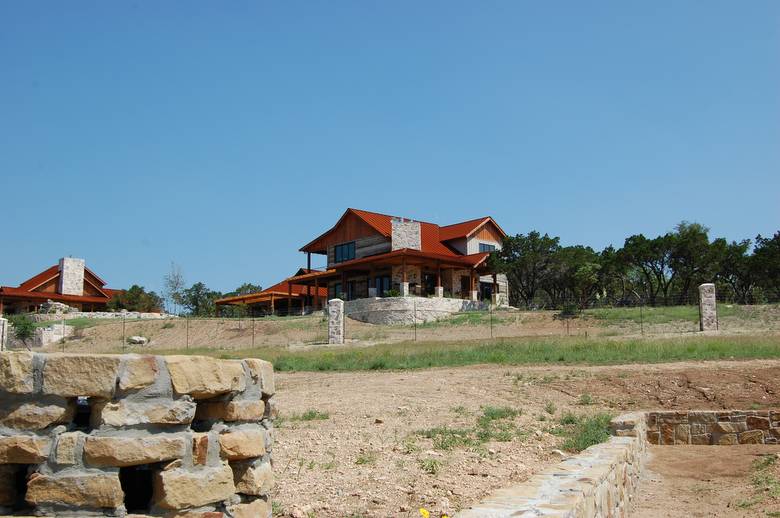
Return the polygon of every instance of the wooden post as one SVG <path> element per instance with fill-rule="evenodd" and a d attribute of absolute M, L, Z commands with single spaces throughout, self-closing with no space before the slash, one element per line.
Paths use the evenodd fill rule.
<path fill-rule="evenodd" d="M 319 279 L 315 277 L 315 307 L 316 309 L 320 309 L 320 305 L 319 286 Z"/>
<path fill-rule="evenodd" d="M 287 314 L 289 317 L 292 313 L 292 282 L 288 282 L 288 289 L 287 310 Z"/>
<path fill-rule="evenodd" d="M 406 262 L 406 260 L 405 256 L 403 257 L 402 258 L 402 282 L 407 282 Z"/>
<path fill-rule="evenodd" d="M 270 305 L 271 315 L 274 315 L 275 311 L 275 300 L 274 295 L 275 294 L 271 293 Z"/>
<path fill-rule="evenodd" d="M 311 253 L 309 252 L 307 252 L 307 272 L 308 274 L 311 270 Z"/>
<path fill-rule="evenodd" d="M 441 288 L 442 287 L 441 280 L 441 266 L 440 262 L 437 262 L 437 282 L 436 286 L 437 288 Z"/>

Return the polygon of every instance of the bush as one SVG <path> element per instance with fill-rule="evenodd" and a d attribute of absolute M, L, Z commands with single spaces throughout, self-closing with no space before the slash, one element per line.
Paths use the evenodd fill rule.
<path fill-rule="evenodd" d="M 22 315 L 12 315 L 7 318 L 13 327 L 13 334 L 15 338 L 23 342 L 29 348 L 27 341 L 34 337 L 36 325 L 29 316 L 21 314 Z"/>
<path fill-rule="evenodd" d="M 400 291 L 395 289 L 391 289 L 384 292 L 384 297 L 399 297 L 400 295 Z"/>
<path fill-rule="evenodd" d="M 608 440 L 610 436 L 609 431 L 609 424 L 612 418 L 610 414 L 601 413 L 590 416 L 574 417 L 575 422 L 568 427 L 564 432 L 565 439 L 563 445 L 563 449 L 572 452 L 579 452 L 595 444 L 599 444 Z M 568 422 L 572 417 L 570 414 L 566 416 Z"/>

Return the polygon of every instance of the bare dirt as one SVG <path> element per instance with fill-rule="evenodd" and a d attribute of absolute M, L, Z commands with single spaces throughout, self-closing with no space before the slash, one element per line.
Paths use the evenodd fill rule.
<path fill-rule="evenodd" d="M 650 459 L 643 471 L 638 496 L 634 503 L 631 516 L 638 518 L 655 518 L 659 516 L 719 517 L 731 517 L 780 516 L 780 499 L 754 481 L 758 471 L 755 466 L 763 457 L 780 455 L 780 445 L 740 445 L 733 446 L 650 446 Z M 774 465 L 764 473 L 780 481 L 780 470 L 776 469 L 780 462 L 774 461 Z"/>
<path fill-rule="evenodd" d="M 451 513 L 475 502 L 494 489 L 522 481 L 561 458 L 554 450 L 560 448 L 562 438 L 549 433 L 563 412 L 586 413 L 606 411 L 614 414 L 634 409 L 780 408 L 780 361 L 748 361 L 744 362 L 689 362 L 672 364 L 593 367 L 513 367 L 479 366 L 406 372 L 332 373 L 279 373 L 277 401 L 283 418 L 278 428 L 274 453 L 277 484 L 273 497 L 278 516 L 357 517 L 418 516 L 418 508 Z M 523 414 L 511 420 L 521 432 L 507 442 L 491 441 L 478 448 L 457 447 L 450 450 L 435 449 L 432 442 L 414 432 L 438 426 L 473 427 L 484 405 L 507 406 L 521 410 Z M 310 409 L 327 414 L 327 419 L 306 421 L 294 419 Z M 441 467 L 435 475 L 425 471 L 434 461 Z M 592 396 L 593 404 L 580 404 L 583 393 Z"/>

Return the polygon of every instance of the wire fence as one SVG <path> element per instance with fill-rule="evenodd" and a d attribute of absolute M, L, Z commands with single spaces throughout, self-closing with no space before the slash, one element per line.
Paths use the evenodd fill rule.
<path fill-rule="evenodd" d="M 414 306 L 413 313 L 391 323 L 373 324 L 345 318 L 345 336 L 348 345 L 370 345 L 406 342 L 448 342 L 540 337 L 583 337 L 609 339 L 624 337 L 679 336 L 699 332 L 699 305 L 649 306 L 641 302 L 636 305 L 591 307 L 580 310 L 571 302 L 561 310 L 489 309 L 456 313 L 429 321 L 430 314 Z M 120 352 L 185 352 L 246 350 L 275 347 L 297 350 L 328 344 L 328 318 L 326 312 L 295 309 L 289 314 L 282 312 L 264 317 L 214 318 L 179 317 L 160 319 L 68 319 L 35 324 L 48 334 L 48 343 L 9 341 L 8 349 L 37 348 L 50 351 L 115 353 Z M 759 334 L 780 332 L 780 304 L 746 305 L 718 303 L 718 329 L 728 334 Z"/>

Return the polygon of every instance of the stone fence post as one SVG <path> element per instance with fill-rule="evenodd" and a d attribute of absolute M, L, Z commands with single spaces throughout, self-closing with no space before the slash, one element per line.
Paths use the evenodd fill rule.
<path fill-rule="evenodd" d="M 7 347 L 8 327 L 8 320 L 4 318 L 0 318 L 0 352 L 4 351 Z"/>
<path fill-rule="evenodd" d="M 711 283 L 706 283 L 699 286 L 699 301 L 700 323 L 700 331 L 718 331 L 718 326 L 715 285 Z"/>
<path fill-rule="evenodd" d="M 328 344 L 343 344 L 344 342 L 345 327 L 344 316 L 344 301 L 340 299 L 333 299 L 328 301 L 328 313 L 329 317 L 328 322 Z"/>

